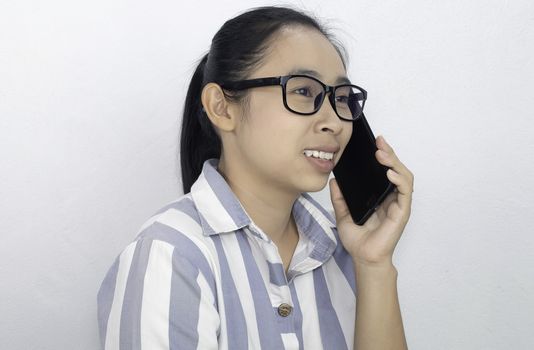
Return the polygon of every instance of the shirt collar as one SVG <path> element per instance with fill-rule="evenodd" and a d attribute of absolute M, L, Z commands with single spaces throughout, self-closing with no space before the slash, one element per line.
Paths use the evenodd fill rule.
<path fill-rule="evenodd" d="M 270 240 L 253 222 L 224 178 L 217 169 L 219 158 L 212 158 L 204 161 L 201 173 L 191 188 L 191 195 L 199 214 L 203 232 L 206 236 L 235 231 L 247 226 L 265 240 Z M 292 208 L 292 213 L 300 231 L 326 251 L 332 251 L 338 243 L 333 230 L 336 226 L 334 217 L 328 212 L 316 201 L 308 193 L 304 192 L 298 198 Z"/>

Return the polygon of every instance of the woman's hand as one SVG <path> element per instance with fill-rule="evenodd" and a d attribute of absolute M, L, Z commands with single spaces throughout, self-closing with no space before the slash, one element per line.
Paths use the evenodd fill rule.
<path fill-rule="evenodd" d="M 385 264 L 392 264 L 392 256 L 397 243 L 408 221 L 411 212 L 411 208 L 414 177 L 410 170 L 398 159 L 391 146 L 385 142 L 384 137 L 380 136 L 376 138 L 377 151 L 375 155 L 380 163 L 391 168 L 387 172 L 387 177 L 396 187 L 395 191 L 389 194 L 377 209 L 362 226 L 355 224 L 351 217 L 346 203 L 335 179 L 330 179 L 330 192 L 336 218 L 338 232 L 343 245 L 352 257 L 354 263 L 375 266 Z"/>

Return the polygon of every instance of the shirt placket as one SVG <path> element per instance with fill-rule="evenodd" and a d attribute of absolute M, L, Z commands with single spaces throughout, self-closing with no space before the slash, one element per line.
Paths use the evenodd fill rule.
<path fill-rule="evenodd" d="M 268 272 L 268 276 L 263 276 L 268 287 L 268 292 L 273 310 L 274 316 L 276 319 L 281 333 L 295 333 L 295 326 L 293 318 L 293 313 L 294 305 L 288 283 L 288 280 L 284 270 L 283 263 L 277 247 L 273 241 L 258 228 L 251 228 L 251 232 L 258 243 L 261 249 L 269 267 Z"/>

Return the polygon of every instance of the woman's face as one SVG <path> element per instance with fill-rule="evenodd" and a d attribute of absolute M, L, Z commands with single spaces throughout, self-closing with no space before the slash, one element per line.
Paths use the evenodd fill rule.
<path fill-rule="evenodd" d="M 316 160 L 305 155 L 304 150 L 313 150 L 323 146 L 339 147 L 332 160 L 336 164 L 349 140 L 352 132 L 352 122 L 340 120 L 326 97 L 318 113 L 308 116 L 295 114 L 287 110 L 283 104 L 281 86 L 269 86 L 249 89 L 250 102 L 245 122 L 240 123 L 236 132 L 236 144 L 241 160 L 249 171 L 271 186 L 277 186 L 285 191 L 298 192 L 314 192 L 326 187 L 330 172 L 316 165 Z M 336 85 L 336 81 L 341 77 L 347 77 L 340 55 L 326 37 L 316 30 L 297 27 L 282 30 L 273 41 L 261 66 L 252 73 L 249 79 L 285 75 L 297 70 L 316 71 L 315 77 L 329 85 Z"/>

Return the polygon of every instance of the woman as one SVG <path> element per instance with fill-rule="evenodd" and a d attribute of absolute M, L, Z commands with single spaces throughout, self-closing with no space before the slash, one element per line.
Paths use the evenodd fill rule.
<path fill-rule="evenodd" d="M 314 19 L 293 9 L 281 7 L 264 7 L 251 10 L 226 22 L 213 38 L 209 52 L 202 58 L 191 80 L 184 110 L 181 140 L 181 160 L 184 195 L 161 209 L 144 224 L 138 236 L 117 258 L 103 282 L 98 295 L 98 314 L 102 345 L 107 349 L 402 349 L 406 346 L 396 288 L 397 271 L 392 262 L 393 251 L 410 216 L 413 176 L 382 137 L 377 138 L 377 159 L 389 168 L 388 177 L 397 188 L 362 227 L 352 221 L 341 193 L 334 179 L 329 182 L 335 218 L 308 195 L 325 187 L 331 170 L 340 157 L 352 133 L 352 121 L 361 113 L 347 103 L 342 92 L 351 87 L 338 88 L 332 100 L 319 81 L 330 86 L 349 84 L 342 48 Z"/>

